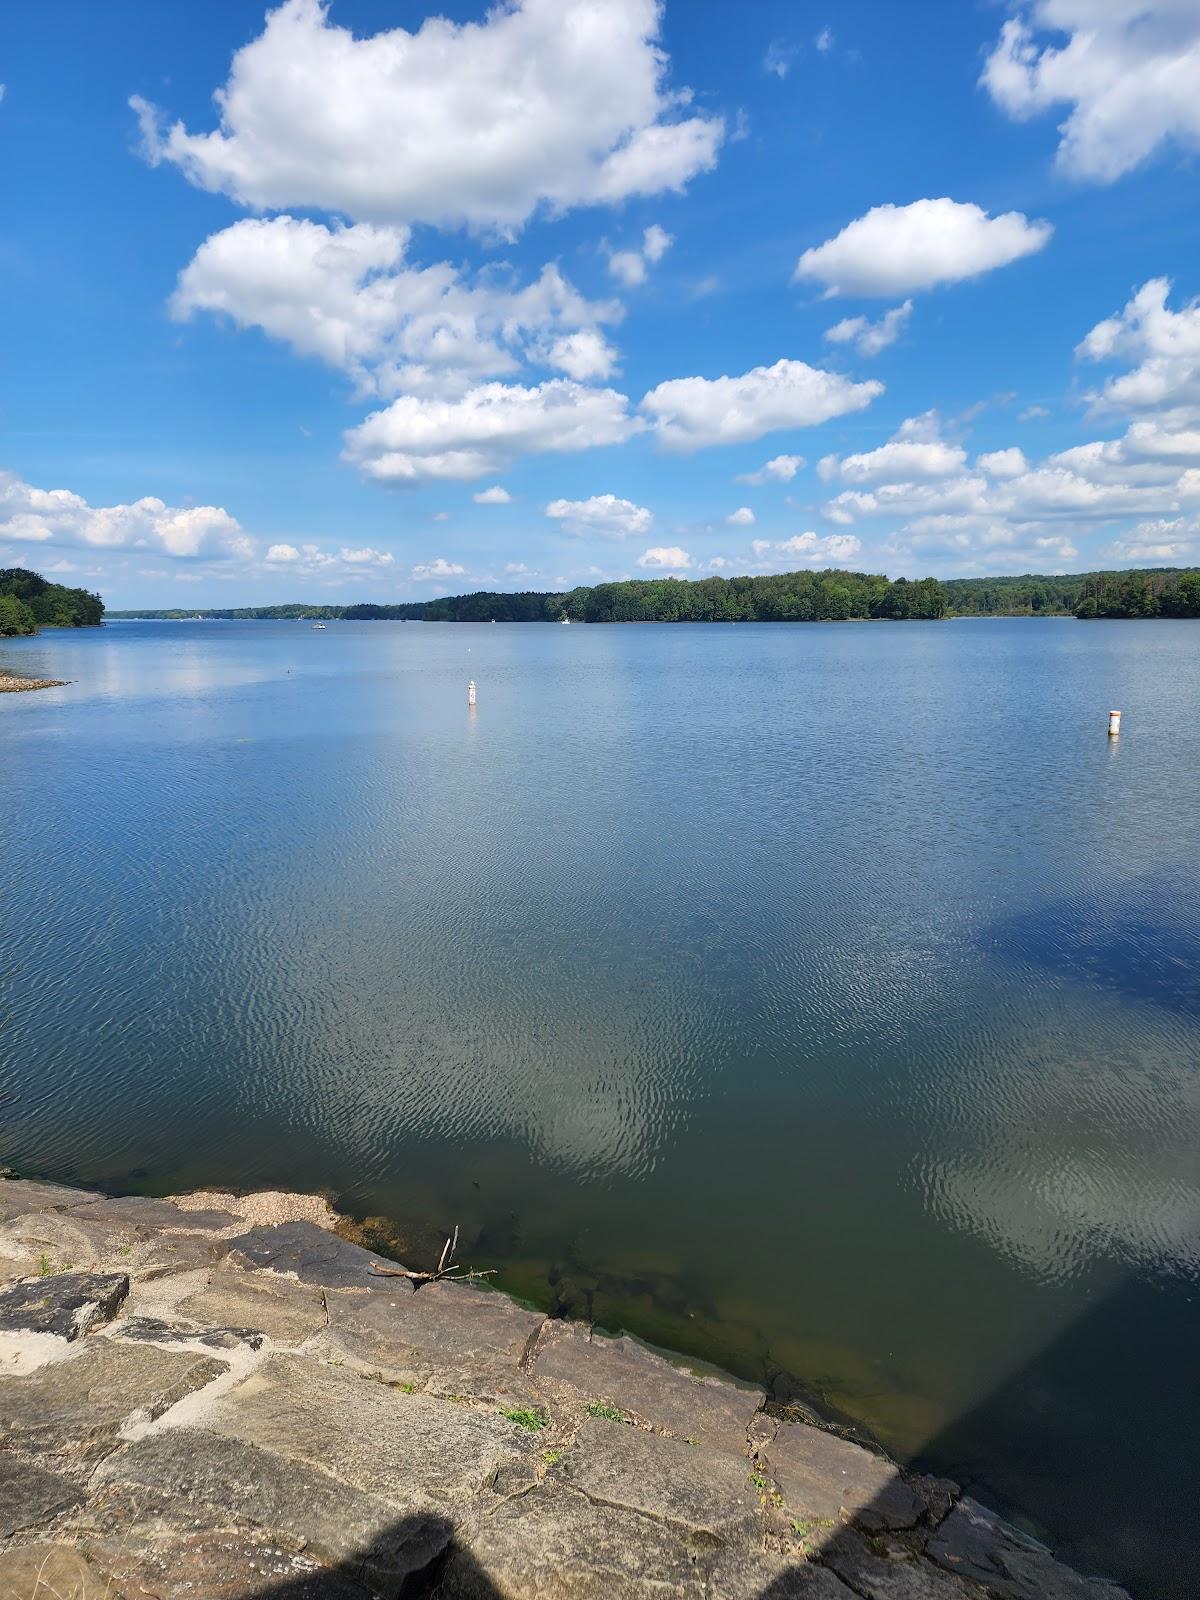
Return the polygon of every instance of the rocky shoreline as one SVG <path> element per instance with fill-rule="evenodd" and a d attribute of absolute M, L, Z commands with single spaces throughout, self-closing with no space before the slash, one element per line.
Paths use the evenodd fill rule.
<path fill-rule="evenodd" d="M 48 680 L 19 677 L 8 673 L 0 672 L 0 693 L 21 692 L 47 688 L 65 686 L 65 680 Z"/>
<path fill-rule="evenodd" d="M 963 1600 L 1128 1600 L 1115 1584 L 1082 1577 L 944 1480 L 903 1473 L 884 1456 L 767 1402 L 763 1391 L 672 1363 L 628 1338 L 603 1338 L 584 1324 L 547 1318 L 480 1286 L 376 1275 L 394 1264 L 342 1236 L 335 1213 L 314 1196 L 199 1194 L 167 1200 L 111 1197 L 41 1182 L 0 1178 L 0 1600 L 347 1600 L 431 1596 L 459 1600 Z"/>

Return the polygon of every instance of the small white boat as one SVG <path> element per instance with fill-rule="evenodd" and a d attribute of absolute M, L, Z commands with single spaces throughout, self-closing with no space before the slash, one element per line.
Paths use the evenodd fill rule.
<path fill-rule="evenodd" d="M 560 619 L 561 625 L 570 625 L 570 618 L 564 615 Z"/>
<path fill-rule="evenodd" d="M 326 628 L 326 623 L 318 621 L 312 624 L 313 630 L 316 631 L 324 631 Z"/>

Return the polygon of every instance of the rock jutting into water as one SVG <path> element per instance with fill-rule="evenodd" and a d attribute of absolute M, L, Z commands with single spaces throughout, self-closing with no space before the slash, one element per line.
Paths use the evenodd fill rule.
<path fill-rule="evenodd" d="M 54 680 L 19 677 L 0 672 L 0 693 L 19 692 L 65 686 L 65 680 Z"/>
<path fill-rule="evenodd" d="M 313 1196 L 197 1194 L 172 1200 L 117 1198 L 47 1183 L 0 1179 L 0 1595 L 246 1600 L 347 1600 L 438 1595 L 448 1600 L 665 1600 L 853 1600 L 1123 1600 L 1124 1590 L 1077 1574 L 944 1480 L 903 1473 L 887 1458 L 824 1428 L 770 1414 L 763 1391 L 684 1369 L 632 1341 L 531 1312 L 500 1293 L 444 1281 L 420 1286 L 372 1271 L 389 1263 L 335 1231 L 338 1218 Z"/>

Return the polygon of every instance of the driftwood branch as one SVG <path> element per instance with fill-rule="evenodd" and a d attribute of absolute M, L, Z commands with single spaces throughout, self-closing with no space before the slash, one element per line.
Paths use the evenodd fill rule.
<path fill-rule="evenodd" d="M 459 1236 L 459 1228 L 456 1224 L 452 1235 L 445 1240 L 437 1268 L 432 1271 L 416 1271 L 401 1267 L 384 1268 L 373 1262 L 370 1269 L 371 1275 L 403 1278 L 418 1285 L 445 1280 L 460 1282 L 485 1279 L 495 1274 L 493 1270 L 468 1270 L 455 1261 Z"/>

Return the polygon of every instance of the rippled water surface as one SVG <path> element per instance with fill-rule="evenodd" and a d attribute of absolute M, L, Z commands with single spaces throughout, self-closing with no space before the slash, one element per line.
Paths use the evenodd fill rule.
<path fill-rule="evenodd" d="M 414 1255 L 457 1220 L 470 1258 L 521 1294 L 701 1355 L 864 1420 L 893 1450 L 952 1471 L 1036 1520 L 1081 1563 L 1124 1575 L 1144 1595 L 1185 1595 L 1200 1552 L 1195 1530 L 1200 1179 L 1200 625 L 1003 620 L 842 626 L 612 627 L 112 623 L 102 630 L 0 642 L 0 668 L 74 680 L 64 689 L 0 698 L 0 1159 L 23 1170 L 162 1193 L 185 1185 L 327 1187 L 358 1212 L 396 1217 Z M 1104 736 L 1110 705 L 1125 712 L 1120 741 Z"/>

